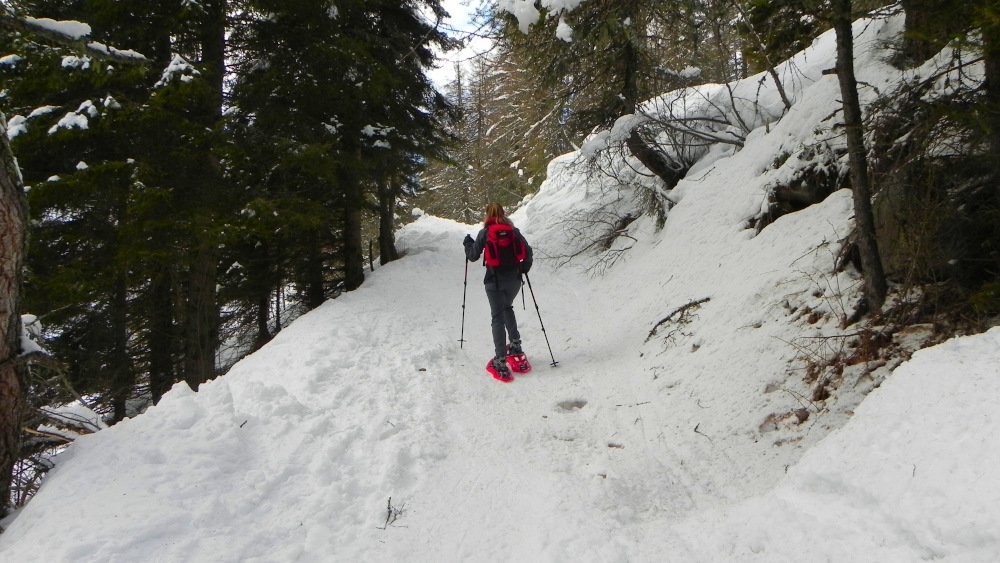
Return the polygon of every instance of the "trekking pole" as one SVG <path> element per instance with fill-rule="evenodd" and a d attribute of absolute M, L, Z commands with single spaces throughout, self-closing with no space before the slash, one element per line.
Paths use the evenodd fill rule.
<path fill-rule="evenodd" d="M 522 279 L 521 291 L 522 297 L 522 305 L 524 310 L 526 310 L 526 298 L 524 292 L 523 293 L 524 280 Z"/>
<path fill-rule="evenodd" d="M 462 314 L 461 334 L 459 342 L 460 342 L 460 349 L 464 347 L 464 323 L 466 304 L 467 282 L 468 270 L 468 266 L 469 262 L 467 258 L 465 261 L 465 273 L 463 283 L 463 291 Z"/>
<path fill-rule="evenodd" d="M 545 338 L 552 361 L 550 366 L 557 367 L 558 363 L 554 357 L 540 313 L 540 310 L 530 281 L 530 277 L 525 272 L 524 276 L 527 281 L 528 286 L 534 302 L 540 323 L 541 329 Z"/>

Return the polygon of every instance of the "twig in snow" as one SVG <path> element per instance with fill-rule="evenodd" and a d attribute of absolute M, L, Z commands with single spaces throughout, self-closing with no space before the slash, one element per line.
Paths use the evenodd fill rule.
<path fill-rule="evenodd" d="M 387 511 L 385 523 L 382 527 L 378 527 L 378 529 L 385 530 L 395 522 L 404 512 L 405 508 L 405 504 L 398 507 L 393 506 L 391 502 L 391 495 L 387 502 Z"/>

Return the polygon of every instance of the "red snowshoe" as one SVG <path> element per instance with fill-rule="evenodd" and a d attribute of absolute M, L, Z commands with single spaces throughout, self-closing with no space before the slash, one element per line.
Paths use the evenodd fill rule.
<path fill-rule="evenodd" d="M 486 371 L 490 373 L 494 379 L 503 382 L 512 382 L 514 379 L 509 370 L 504 370 L 502 371 L 497 369 L 494 364 L 492 359 L 488 361 L 486 367 Z"/>
<path fill-rule="evenodd" d="M 505 358 L 511 372 L 521 374 L 526 374 L 531 371 L 532 367 L 525 354 L 522 353 L 518 354 L 508 354 Z"/>

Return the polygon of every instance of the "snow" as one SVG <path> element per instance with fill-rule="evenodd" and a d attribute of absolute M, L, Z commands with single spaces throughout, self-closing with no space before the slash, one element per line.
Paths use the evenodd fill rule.
<path fill-rule="evenodd" d="M 89 100 L 85 100 L 87 101 L 82 102 L 76 111 L 79 114 L 86 114 L 93 118 L 100 116 L 99 111 L 93 102 Z"/>
<path fill-rule="evenodd" d="M 538 194 L 524 201 L 511 216 L 536 250 L 535 265 L 516 315 L 535 370 L 510 384 L 495 383 L 482 369 L 492 349 L 481 266 L 463 261 L 461 240 L 480 228 L 423 214 L 397 234 L 404 258 L 369 273 L 364 285 L 301 317 L 261 349 L 194 393 L 180 383 L 145 414 L 80 439 L 60 457 L 38 494 L 0 534 L 0 559 L 7 561 L 137 561 L 156 553 L 156 561 L 906 561 L 935 558 L 984 562 L 1000 558 L 1000 422 L 995 403 L 1000 391 L 1000 327 L 920 351 L 883 380 L 847 380 L 821 407 L 806 400 L 810 386 L 802 378 L 804 343 L 842 336 L 837 315 L 858 296 L 859 280 L 853 272 L 834 273 L 834 256 L 851 225 L 851 197 L 844 189 L 755 233 L 746 223 L 760 211 L 770 185 L 800 160 L 774 161 L 826 138 L 839 92 L 834 78 L 810 72 L 831 65 L 833 43 L 824 35 L 800 59 L 792 109 L 784 113 L 772 87 L 761 87 L 765 110 L 739 150 L 729 146 L 708 151 L 671 194 L 677 200 L 660 231 L 651 217 L 637 218 L 604 254 L 569 259 L 583 244 L 577 222 L 639 214 L 631 191 L 585 169 L 577 152 L 553 160 Z M 881 89 L 902 77 L 882 62 L 881 39 L 898 26 L 898 19 L 858 27 L 858 79 Z"/>
<path fill-rule="evenodd" d="M 498 9 L 512 14 L 518 21 L 518 27 L 523 33 L 528 33 L 530 26 L 538 21 L 541 15 L 534 0 L 499 0 Z M 542 8 L 546 9 L 549 16 L 553 16 L 572 11 L 581 4 L 584 0 L 542 0 L 539 4 Z M 561 17 L 556 33 L 558 38 L 568 42 L 572 40 L 571 31 L 569 27 Z"/>
<path fill-rule="evenodd" d="M 811 560 L 843 561 L 872 560 L 910 561 L 936 559 L 963 561 L 992 561 L 1000 555 L 1000 472 L 1000 444 L 996 439 L 1000 418 L 995 405 L 1000 361 L 1000 327 L 980 336 L 953 339 L 939 346 L 919 351 L 858 408 L 853 419 L 805 455 L 778 487 L 763 496 L 726 509 L 707 512 L 684 521 L 675 530 L 676 536 L 664 542 L 664 550 L 691 543 L 684 536 L 696 533 L 703 545 L 696 546 L 700 555 L 710 560 L 708 545 L 717 560 L 794 561 L 806 553 Z M 830 540 L 819 541 L 818 534 Z"/>
<path fill-rule="evenodd" d="M 573 38 L 573 31 L 570 25 L 567 24 L 564 18 L 560 18 L 556 31 L 556 37 L 563 41 L 568 43 L 572 42 Z"/>
<path fill-rule="evenodd" d="M 518 21 L 519 30 L 523 33 L 528 33 L 532 24 L 536 23 L 539 19 L 541 15 L 539 11 L 532 0 L 499 0 L 498 5 L 499 10 L 508 12 L 514 16 Z"/>
<path fill-rule="evenodd" d="M 119 49 L 112 47 L 100 42 L 89 42 L 87 45 L 88 49 L 99 52 L 118 57 L 130 59 L 134 59 L 137 61 L 144 61 L 148 59 L 142 54 L 133 50 L 127 49 Z M 110 66 L 107 70 L 111 70 Z"/>
<path fill-rule="evenodd" d="M 6 133 L 9 139 L 13 139 L 19 135 L 27 132 L 26 120 L 25 116 L 13 115 L 7 123 L 7 129 Z"/>
<path fill-rule="evenodd" d="M 72 439 L 76 439 L 83 435 L 99 431 L 108 427 L 100 415 L 79 401 L 75 401 L 71 403 L 44 410 L 50 421 L 58 422 L 58 426 L 52 425 L 42 425 L 39 429 L 40 431 Z"/>
<path fill-rule="evenodd" d="M 37 317 L 33 315 L 27 314 L 21 316 L 21 333 L 20 342 L 22 354 L 29 354 L 39 352 L 45 352 L 44 348 L 37 343 L 41 333 L 41 324 Z"/>
<path fill-rule="evenodd" d="M 62 68 L 75 69 L 85 70 L 90 67 L 91 59 L 88 57 L 64 56 L 62 59 Z"/>
<path fill-rule="evenodd" d="M 28 115 L 28 119 L 29 119 L 57 111 L 60 108 L 57 106 L 46 105 L 35 109 Z"/>
<path fill-rule="evenodd" d="M 24 17 L 24 21 L 29 24 L 48 31 L 62 35 L 73 40 L 79 40 L 89 36 L 93 30 L 88 24 L 73 20 L 67 20 L 59 21 L 47 18 L 40 18 Z M 120 50 L 99 42 L 92 41 L 87 43 L 87 48 L 94 51 L 125 58 L 135 59 L 140 62 L 146 60 L 145 56 L 133 50 Z M 85 58 L 77 60 L 83 65 L 75 68 L 87 68 L 90 62 Z M 65 58 L 63 63 L 66 67 L 67 62 Z M 87 61 L 85 65 L 81 63 Z"/>
<path fill-rule="evenodd" d="M 47 18 L 40 18 L 24 17 L 24 21 L 29 24 L 34 26 L 63 35 L 71 39 L 77 40 L 89 36 L 91 32 L 91 27 L 87 24 L 77 21 L 70 20 L 66 21 L 58 21 Z"/>
<path fill-rule="evenodd" d="M 698 78 L 701 74 L 701 69 L 696 67 L 688 66 L 676 74 L 681 77 L 689 80 Z"/>
<path fill-rule="evenodd" d="M 159 88 L 164 87 L 176 78 L 184 82 L 190 82 L 196 76 L 200 74 L 198 70 L 180 55 L 175 54 L 170 62 L 163 72 L 160 80 L 156 83 L 155 87 Z"/>
<path fill-rule="evenodd" d="M 54 125 L 47 131 L 50 135 L 55 133 L 60 129 L 71 129 L 75 128 L 85 130 L 89 128 L 89 121 L 86 115 L 73 112 L 66 114 Z"/>
<path fill-rule="evenodd" d="M 61 129 L 71 129 L 75 128 L 85 130 L 89 128 L 89 119 L 98 117 L 100 113 L 95 104 L 91 100 L 86 100 L 78 107 L 76 111 L 65 114 L 59 121 L 48 130 L 48 134 L 52 135 Z M 38 108 L 42 110 L 47 108 Z M 37 115 L 33 111 L 33 115 Z"/>

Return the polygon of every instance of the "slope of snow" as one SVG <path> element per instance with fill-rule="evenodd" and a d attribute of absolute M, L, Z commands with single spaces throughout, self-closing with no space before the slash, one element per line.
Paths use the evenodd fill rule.
<path fill-rule="evenodd" d="M 724 510 L 707 511 L 673 526 L 648 525 L 648 542 L 679 556 L 675 559 L 781 561 L 915 561 L 919 560 L 996 561 L 1000 555 L 1000 443 L 996 438 L 1000 425 L 996 401 L 1000 387 L 1000 327 L 981 335 L 954 339 L 938 346 L 919 351 L 858 408 L 852 420 L 808 452 L 772 492 Z"/>
<path fill-rule="evenodd" d="M 566 263 L 579 246 L 575 220 L 589 213 L 635 211 L 630 195 L 585 172 L 570 154 L 553 162 L 543 189 L 512 216 L 537 250 L 530 291 L 515 311 L 536 370 L 508 385 L 493 381 L 482 369 L 492 351 L 480 264 L 465 264 L 460 240 L 479 227 L 426 216 L 402 229 L 397 240 L 406 257 L 371 273 L 363 286 L 305 315 L 230 372 L 193 393 L 180 383 L 146 414 L 81 439 L 60 459 L 40 492 L 0 537 L 0 559 L 7 561 L 428 561 L 539 561 L 902 560 L 943 556 L 959 560 L 988 560 L 1000 555 L 997 426 L 999 329 L 919 353 L 855 410 L 867 383 L 853 382 L 822 409 L 805 399 L 799 339 L 839 334 L 835 316 L 856 295 L 857 278 L 831 272 L 838 241 L 850 230 L 850 194 L 842 191 L 801 212 L 784 216 L 755 236 L 745 224 L 761 208 L 776 156 L 814 142 L 838 95 L 833 76 L 799 84 L 795 107 L 780 122 L 752 133 L 741 152 L 712 152 L 675 191 L 680 199 L 660 231 L 648 217 L 637 220 L 610 247 L 621 258 L 596 277 L 593 254 Z M 886 26 L 859 24 L 859 79 L 878 85 L 892 79 L 874 49 Z M 828 36 L 804 55 L 819 68 L 832 57 Z M 459 347 L 465 270 L 468 274 L 463 347 Z"/>

